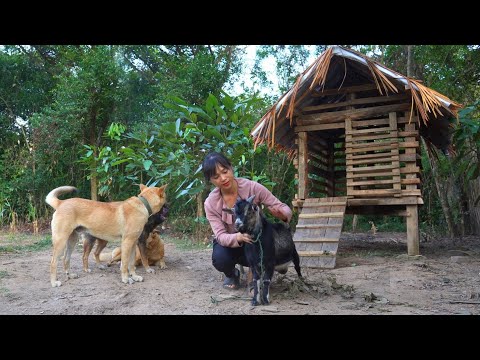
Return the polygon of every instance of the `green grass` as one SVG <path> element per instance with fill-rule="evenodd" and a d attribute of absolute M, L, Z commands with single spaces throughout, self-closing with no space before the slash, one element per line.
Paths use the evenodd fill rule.
<path fill-rule="evenodd" d="M 192 237 L 185 236 L 179 237 L 175 237 L 166 235 L 162 235 L 162 239 L 166 242 L 175 244 L 177 249 L 184 251 L 193 250 L 203 250 L 209 248 L 211 248 L 211 244 L 204 245 L 206 244 L 200 242 L 192 241 Z"/>
<path fill-rule="evenodd" d="M 47 236 L 30 244 L 21 244 L 21 240 L 19 244 L 14 244 L 0 245 L 0 252 L 13 252 L 38 251 L 45 250 L 51 248 L 51 236 Z"/>
<path fill-rule="evenodd" d="M 4 278 L 9 276 L 9 273 L 7 271 L 1 270 L 0 273 L 0 279 Z"/>

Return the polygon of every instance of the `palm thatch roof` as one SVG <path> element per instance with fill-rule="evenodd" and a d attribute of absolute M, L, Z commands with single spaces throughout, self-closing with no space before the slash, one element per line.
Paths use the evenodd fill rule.
<path fill-rule="evenodd" d="M 389 95 L 393 93 L 406 93 L 410 88 L 412 100 L 412 113 L 418 113 L 420 133 L 428 142 L 445 151 L 450 147 L 451 123 L 452 118 L 458 118 L 458 111 L 462 106 L 436 91 L 425 86 L 420 81 L 403 75 L 394 71 L 358 52 L 339 46 L 332 46 L 322 53 L 297 79 L 293 87 L 281 97 L 254 127 L 251 133 L 255 140 L 255 146 L 262 143 L 267 143 L 269 149 L 284 150 L 291 156 L 295 148 L 294 140 L 295 136 L 293 129 L 295 125 L 295 117 L 301 113 L 303 108 L 307 106 L 341 102 L 345 100 L 345 94 L 339 90 L 343 87 L 374 85 L 367 96 Z"/>

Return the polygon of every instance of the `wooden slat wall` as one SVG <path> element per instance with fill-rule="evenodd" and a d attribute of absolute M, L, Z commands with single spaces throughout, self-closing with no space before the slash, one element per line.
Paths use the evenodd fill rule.
<path fill-rule="evenodd" d="M 298 222 L 294 236 L 294 242 L 300 257 L 300 264 L 302 267 L 321 268 L 334 268 L 336 261 L 336 255 L 343 222 L 347 197 L 328 197 L 326 198 L 310 198 L 305 200 L 300 206 L 301 210 Z"/>

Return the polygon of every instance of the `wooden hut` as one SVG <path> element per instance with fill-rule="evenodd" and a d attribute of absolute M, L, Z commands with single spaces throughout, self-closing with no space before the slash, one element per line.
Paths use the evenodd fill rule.
<path fill-rule="evenodd" d="M 451 134 L 451 124 L 461 105 L 425 86 L 419 81 L 402 75 L 355 51 L 338 46 L 327 48 L 298 78 L 294 86 L 282 96 L 254 127 L 251 133 L 255 140 L 255 146 L 265 142 L 270 149 L 286 151 L 297 169 L 298 190 L 292 204 L 299 212 L 299 219 L 294 237 L 295 244 L 303 266 L 312 267 L 333 268 L 335 264 L 337 247 L 345 214 L 381 214 L 407 217 L 407 249 L 409 255 L 419 255 L 418 205 L 423 204 L 421 193 L 421 172 L 420 135 L 424 138 L 428 146 L 433 145 L 445 152 L 449 151 Z"/>

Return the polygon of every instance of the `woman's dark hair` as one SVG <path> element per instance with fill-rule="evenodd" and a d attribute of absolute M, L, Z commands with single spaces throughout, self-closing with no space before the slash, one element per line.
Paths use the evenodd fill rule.
<path fill-rule="evenodd" d="M 207 154 L 202 164 L 202 169 L 205 179 L 207 183 L 211 180 L 209 179 L 216 174 L 216 168 L 218 164 L 226 168 L 233 168 L 228 158 L 224 155 L 220 153 L 216 152 L 212 152 Z"/>

